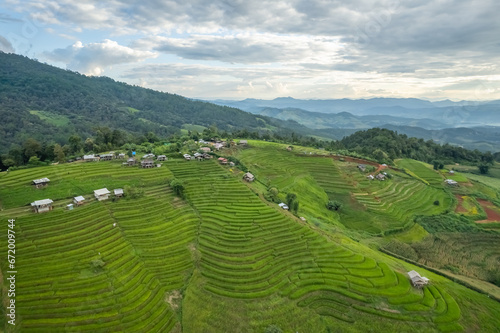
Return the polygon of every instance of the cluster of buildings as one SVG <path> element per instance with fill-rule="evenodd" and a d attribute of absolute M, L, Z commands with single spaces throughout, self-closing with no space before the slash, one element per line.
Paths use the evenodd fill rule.
<path fill-rule="evenodd" d="M 376 179 L 382 181 L 384 181 L 386 178 L 387 174 L 386 172 L 382 172 L 374 176 L 373 174 L 369 174 L 367 177 L 367 179 L 372 180 Z M 358 164 L 357 168 L 362 172 L 366 172 L 366 170 L 367 166 L 364 164 Z M 387 166 L 386 164 L 382 164 L 383 167 Z"/>
<path fill-rule="evenodd" d="M 49 199 L 44 199 L 40 200 L 37 200 L 31 203 L 31 207 L 35 213 L 41 213 L 51 211 L 53 208 L 53 200 Z M 103 188 L 94 191 L 94 195 L 95 199 L 99 201 L 108 200 L 111 193 L 107 188 Z M 78 196 L 73 198 L 73 203 L 67 205 L 68 210 L 73 210 L 74 205 L 79 206 L 83 205 L 86 201 L 86 198 L 83 196 Z M 42 179 L 33 180 L 32 183 L 36 188 L 40 188 L 43 186 L 47 186 L 50 180 L 47 178 L 40 178 Z M 123 197 L 124 193 L 123 189 L 119 188 L 113 190 L 114 196 L 118 198 Z"/>

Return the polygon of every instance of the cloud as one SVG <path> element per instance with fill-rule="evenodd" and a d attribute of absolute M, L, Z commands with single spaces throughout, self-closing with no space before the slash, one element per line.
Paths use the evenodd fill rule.
<path fill-rule="evenodd" d="M 151 48 L 162 53 L 173 54 L 185 59 L 204 60 L 214 60 L 231 63 L 265 63 L 311 61 L 329 62 L 342 46 L 335 38 L 308 36 L 288 36 L 269 34 L 238 34 L 221 36 L 208 35 L 192 35 L 182 38 L 173 38 L 157 36 L 136 41 L 133 45 L 143 48 Z"/>
<path fill-rule="evenodd" d="M 7 53 L 14 53 L 15 51 L 12 45 L 7 39 L 0 35 L 0 51 Z"/>
<path fill-rule="evenodd" d="M 150 58 L 158 56 L 155 52 L 135 50 L 125 46 L 120 45 L 116 42 L 111 40 L 105 40 L 101 43 L 92 43 L 84 45 L 80 42 L 77 42 L 71 46 L 61 49 L 57 49 L 50 52 L 44 52 L 43 57 L 52 61 L 65 63 L 69 69 L 75 70 L 85 74 L 94 75 L 99 75 L 108 67 L 120 64 L 138 62 Z"/>

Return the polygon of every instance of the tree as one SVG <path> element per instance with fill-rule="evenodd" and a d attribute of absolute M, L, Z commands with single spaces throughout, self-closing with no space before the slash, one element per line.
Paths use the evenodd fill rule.
<path fill-rule="evenodd" d="M 89 152 L 93 151 L 95 146 L 94 142 L 92 138 L 87 138 L 85 141 L 84 146 L 85 152 Z"/>
<path fill-rule="evenodd" d="M 15 161 L 11 158 L 6 158 L 2 160 L 3 165 L 7 168 L 14 166 L 16 164 Z"/>
<path fill-rule="evenodd" d="M 55 144 L 54 149 L 54 153 L 56 161 L 61 163 L 65 161 L 66 157 L 64 153 L 63 149 L 59 144 Z"/>
<path fill-rule="evenodd" d="M 292 193 L 288 193 L 286 197 L 286 202 L 288 206 L 288 207 L 292 207 L 293 202 L 297 199 L 297 198 L 296 194 Z"/>
<path fill-rule="evenodd" d="M 70 152 L 74 154 L 79 153 L 83 146 L 82 140 L 80 136 L 75 134 L 75 135 L 70 136 L 68 140 L 70 149 Z"/>
<path fill-rule="evenodd" d="M 175 194 L 181 198 L 184 198 L 184 185 L 182 181 L 175 179 L 174 179 L 170 182 L 170 186 Z"/>
<path fill-rule="evenodd" d="M 482 174 L 487 174 L 489 171 L 489 166 L 485 164 L 482 164 L 478 166 L 479 172 Z"/>
<path fill-rule="evenodd" d="M 290 207 L 291 211 L 295 212 L 296 214 L 298 211 L 299 206 L 299 202 L 298 200 L 294 200 L 292 203 L 292 205 Z"/>
<path fill-rule="evenodd" d="M 338 202 L 339 201 L 335 201 L 329 200 L 327 204 L 327 209 L 332 210 L 338 211 L 342 207 L 342 203 Z"/>
<path fill-rule="evenodd" d="M 42 150 L 42 145 L 36 140 L 32 138 L 28 138 L 23 144 L 25 160 L 27 160 L 31 157 L 34 156 L 40 157 L 39 156 Z"/>

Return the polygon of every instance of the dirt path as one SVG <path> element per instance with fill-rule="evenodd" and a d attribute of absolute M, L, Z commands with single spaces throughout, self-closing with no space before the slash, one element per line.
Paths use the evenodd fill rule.
<path fill-rule="evenodd" d="M 456 213 L 467 213 L 467 210 L 463 207 L 462 202 L 463 204 L 463 199 L 461 195 L 457 194 L 454 196 L 457 198 L 458 202 L 458 204 L 455 210 Z"/>
<path fill-rule="evenodd" d="M 476 223 L 483 223 L 500 222 L 500 212 L 496 209 L 492 208 L 495 207 L 492 203 L 486 200 L 482 199 L 477 199 L 478 203 L 482 206 L 487 215 L 487 219 L 485 220 L 476 221 Z"/>

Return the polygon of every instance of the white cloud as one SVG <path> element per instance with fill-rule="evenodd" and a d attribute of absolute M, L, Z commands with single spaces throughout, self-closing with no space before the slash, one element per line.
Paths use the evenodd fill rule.
<path fill-rule="evenodd" d="M 105 69 L 111 66 L 120 64 L 138 62 L 150 58 L 158 56 L 155 52 L 135 50 L 125 46 L 120 45 L 116 42 L 111 40 L 105 40 L 101 43 L 92 43 L 84 45 L 79 41 L 72 45 L 62 49 L 57 49 L 50 52 L 44 52 L 43 57 L 49 60 L 66 64 L 67 68 L 78 71 L 85 74 L 92 75 L 101 75 Z"/>

